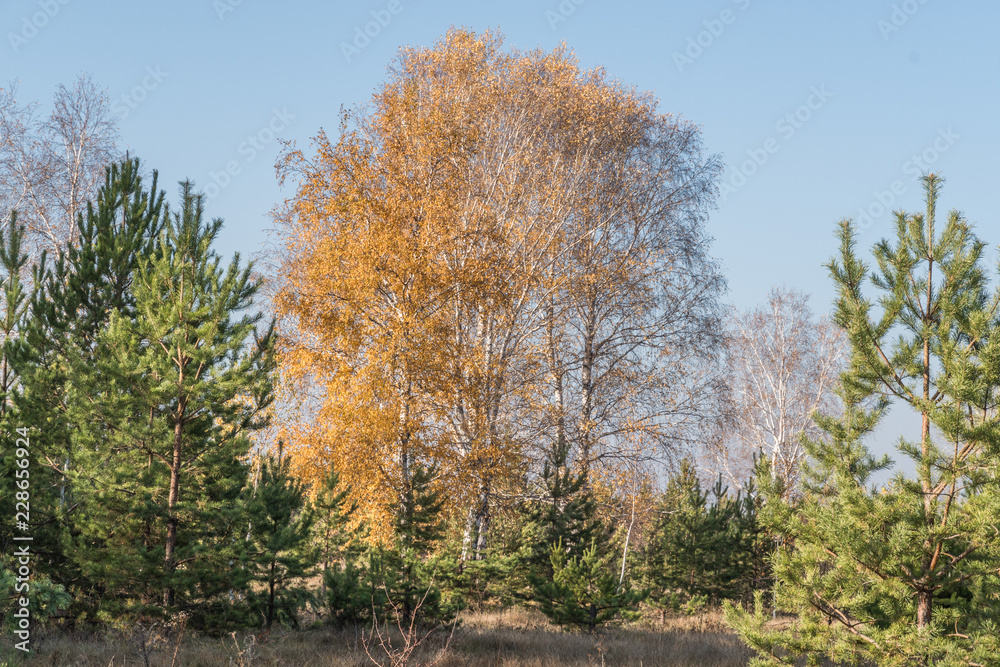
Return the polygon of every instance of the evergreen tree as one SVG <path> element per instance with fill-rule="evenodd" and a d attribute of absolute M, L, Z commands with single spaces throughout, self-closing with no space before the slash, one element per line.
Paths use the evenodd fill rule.
<path fill-rule="evenodd" d="M 598 554 L 598 547 L 595 541 L 579 556 L 567 558 L 567 551 L 560 540 L 553 545 L 550 552 L 550 560 L 554 576 L 551 580 L 535 579 L 535 600 L 539 603 L 541 611 L 555 623 L 566 626 L 578 626 L 594 633 L 598 627 L 618 617 L 635 618 L 639 615 L 633 610 L 647 595 L 647 591 L 633 591 L 628 579 L 621 579 L 612 562 L 611 553 L 601 558 Z"/>
<path fill-rule="evenodd" d="M 16 353 L 18 338 L 22 335 L 31 300 L 30 288 L 26 289 L 22 276 L 29 257 L 23 251 L 24 227 L 18 224 L 16 212 L 12 212 L 6 232 L 0 228 L 0 268 L 3 272 L 2 283 L 3 302 L 0 317 L 0 376 L 0 420 L 5 420 L 13 407 L 13 394 L 18 384 L 19 376 L 16 364 L 13 358 Z"/>
<path fill-rule="evenodd" d="M 0 315 L 0 403 L 0 426 L 4 433 L 12 433 L 20 425 L 14 417 L 12 401 L 18 382 L 17 368 L 10 360 L 22 331 L 29 300 L 21 281 L 21 271 L 27 261 L 27 256 L 21 251 L 24 228 L 18 225 L 16 213 L 11 213 L 8 230 L 0 229 L 0 268 L 3 272 L 2 281 L 2 311 Z M 0 511 L 4 511 L 4 516 L 15 517 L 14 480 L 24 478 L 34 466 L 30 464 L 26 472 L 18 473 L 14 455 L 0 456 L 0 480 L 11 480 L 0 487 Z M 0 556 L 6 556 L 13 547 L 14 521 L 0 522 Z M 37 461 L 30 446 L 28 459 L 32 464 Z"/>
<path fill-rule="evenodd" d="M 379 573 L 372 571 L 370 553 L 352 545 L 345 550 L 342 559 L 330 561 L 323 571 L 323 598 L 332 624 L 339 627 L 363 622 L 371 618 L 373 611 L 384 610 L 385 606 L 384 592 L 378 587 Z"/>
<path fill-rule="evenodd" d="M 281 455 L 277 457 L 267 456 L 261 459 L 258 479 L 249 502 L 251 525 L 249 536 L 249 552 L 247 559 L 251 582 L 262 585 L 263 592 L 252 591 L 249 596 L 251 607 L 262 617 L 269 630 L 276 619 L 297 626 L 298 610 L 307 605 L 311 597 L 304 587 L 290 585 L 294 581 L 307 577 L 318 558 L 317 550 L 309 544 L 314 520 L 314 516 L 306 501 L 302 484 L 289 475 L 289 460 Z"/>
<path fill-rule="evenodd" d="M 372 610 L 372 586 L 366 586 L 368 575 L 363 563 L 365 552 L 363 530 L 349 530 L 348 525 L 357 509 L 355 503 L 348 504 L 349 490 L 341 487 L 339 475 L 332 469 L 325 479 L 312 504 L 315 521 L 313 533 L 322 574 L 320 597 L 328 612 L 331 624 L 341 627 L 354 623 L 359 623 L 370 617 Z"/>
<path fill-rule="evenodd" d="M 799 620 L 785 631 L 766 629 L 762 604 L 751 615 L 731 606 L 727 615 L 747 642 L 761 653 L 757 665 L 826 657 L 841 664 L 918 665 L 997 664 L 1000 537 L 995 524 L 1000 511 L 1000 411 L 1000 290 L 990 295 L 981 262 L 985 246 L 959 214 L 953 211 L 939 234 L 935 228 L 940 178 L 930 174 L 924 178 L 928 209 L 924 215 L 897 214 L 895 244 L 883 239 L 872 250 L 879 268 L 871 276 L 880 310 L 862 292 L 868 269 L 856 256 L 854 224 L 841 223 L 839 259 L 829 263 L 839 293 L 834 321 L 849 333 L 852 363 L 839 388 L 846 408 L 842 418 L 819 417 L 826 439 L 808 442 L 807 492 L 799 504 L 783 501 L 766 465 L 758 479 L 766 499 L 761 515 L 764 523 L 785 537 L 775 556 L 776 606 L 799 613 Z M 908 405 L 918 414 L 922 438 L 914 444 L 901 438 L 897 449 L 916 465 L 913 479 L 899 473 L 881 490 L 869 486 L 872 474 L 888 466 L 888 459 L 875 459 L 862 440 L 876 428 L 892 399 Z"/>
<path fill-rule="evenodd" d="M 568 464 L 568 444 L 560 439 L 549 453 L 541 475 L 539 501 L 528 507 L 522 533 L 521 562 L 528 588 L 521 595 L 526 599 L 535 601 L 555 623 L 581 625 L 591 631 L 634 604 L 645 595 L 634 594 L 611 565 L 611 535 L 596 517 L 596 507 L 587 479 L 586 470 L 575 473 Z"/>
<path fill-rule="evenodd" d="M 348 529 L 348 524 L 357 510 L 357 506 L 352 503 L 348 505 L 349 490 L 341 487 L 340 478 L 336 471 L 332 469 L 326 477 L 312 502 L 312 509 L 315 522 L 313 532 L 319 563 L 324 573 L 330 570 L 336 562 L 345 559 L 350 548 L 357 541 Z"/>
<path fill-rule="evenodd" d="M 595 504 L 587 484 L 586 472 L 574 473 L 568 465 L 568 445 L 563 441 L 550 450 L 541 475 L 538 500 L 527 506 L 521 540 L 521 561 L 530 578 L 551 581 L 554 575 L 551 562 L 551 549 L 554 544 L 561 543 L 568 558 L 581 557 L 595 539 L 600 546 L 608 539 L 602 533 L 606 532 L 595 517 L 596 511 Z"/>
<path fill-rule="evenodd" d="M 739 493 L 736 497 L 729 496 L 720 479 L 711 492 L 702 490 L 699 479 L 689 461 L 685 458 L 678 473 L 671 478 L 658 503 L 656 520 L 651 527 L 642 556 L 642 566 L 645 584 L 651 589 L 651 603 L 662 610 L 688 608 L 738 597 L 752 576 L 754 545 L 757 536 L 754 500 Z"/>
<path fill-rule="evenodd" d="M 92 426 L 75 432 L 77 465 L 69 471 L 83 518 L 73 548 L 81 567 L 90 569 L 98 597 L 115 596 L 165 608 L 201 606 L 246 585 L 247 570 L 230 566 L 244 557 L 247 508 L 240 502 L 246 485 L 251 432 L 266 425 L 264 411 L 272 399 L 273 327 L 259 333 L 260 314 L 235 316 L 251 307 L 258 284 L 236 256 L 224 271 L 212 246 L 223 221 L 203 222 L 203 199 L 187 181 L 181 186 L 181 207 L 170 217 L 151 254 L 138 263 L 130 293 L 135 308 L 112 311 L 110 324 L 97 336 L 92 367 L 75 364 L 70 416 Z M 106 520 L 110 508 L 116 522 Z"/>
<path fill-rule="evenodd" d="M 444 535 L 445 522 L 443 515 L 444 499 L 440 490 L 434 487 L 436 468 L 413 463 L 411 467 L 410 482 L 400 495 L 400 506 L 396 509 L 395 541 L 387 548 L 375 546 L 369 556 L 369 565 L 372 578 L 386 595 L 387 612 L 393 613 L 405 624 L 409 623 L 419 606 L 419 614 L 423 619 L 444 622 L 451 620 L 457 612 L 462 601 L 443 598 L 441 582 L 447 575 L 441 571 L 442 562 L 436 553 Z"/>
<path fill-rule="evenodd" d="M 520 515 L 506 517 L 498 511 L 493 513 L 490 538 L 487 547 L 480 551 L 476 559 L 462 559 L 465 521 L 455 521 L 449 527 L 440 563 L 441 587 L 445 597 L 463 601 L 467 606 L 482 610 L 490 606 L 506 607 L 516 602 L 517 583 L 521 568 L 518 551 L 521 528 L 520 522 L 510 525 L 508 518 L 518 519 Z"/>
<path fill-rule="evenodd" d="M 771 557 L 775 542 L 774 536 L 761 521 L 760 512 L 764 498 L 758 493 L 754 476 L 744 484 L 744 493 L 740 499 L 739 493 L 735 501 L 739 506 L 735 523 L 735 531 L 738 536 L 739 547 L 736 553 L 738 577 L 730 599 L 737 600 L 745 608 L 750 608 L 758 591 L 773 592 L 774 583 L 771 562 Z"/>
<path fill-rule="evenodd" d="M 24 227 L 18 224 L 16 213 L 12 213 L 6 230 L 0 229 L 0 260 L 2 301 L 0 318 L 0 433 L 11 434 L 10 449 L 0 460 L 0 509 L 4 516 L 14 518 L 18 512 L 16 492 L 30 490 L 27 515 L 31 517 L 31 505 L 37 502 L 31 493 L 38 477 L 36 473 L 41 463 L 30 438 L 30 430 L 22 425 L 13 401 L 20 386 L 18 369 L 14 360 L 19 340 L 23 335 L 26 317 L 29 312 L 31 295 L 21 279 L 28 257 L 23 251 Z M 20 608 L 19 600 L 22 596 L 17 579 L 18 560 L 13 551 L 25 542 L 14 542 L 13 537 L 19 532 L 23 535 L 29 531 L 18 531 L 13 520 L 0 522 L 0 618 L 5 619 L 0 625 L 5 632 L 17 630 L 17 620 L 12 613 Z M 67 608 L 70 600 L 63 586 L 52 582 L 50 574 L 44 571 L 35 573 L 30 583 L 29 612 L 33 623 L 43 624 L 54 614 Z M 28 435 L 24 448 L 14 435 Z M 28 460 L 27 468 L 17 464 L 18 460 Z M 29 525 L 37 520 L 29 517 Z"/>
<path fill-rule="evenodd" d="M 364 524 L 347 534 L 346 527 L 356 506 L 345 507 L 349 491 L 339 488 L 339 476 L 331 471 L 314 502 L 319 519 L 316 534 L 323 557 L 325 600 L 333 623 L 341 626 L 351 623 L 380 622 L 392 616 L 405 624 L 415 617 L 419 621 L 446 622 L 452 619 L 461 605 L 461 597 L 448 590 L 450 562 L 440 553 L 445 523 L 442 514 L 444 500 L 440 491 L 433 486 L 437 470 L 411 462 L 410 484 L 400 492 L 400 501 L 395 511 L 394 535 L 387 545 L 368 541 Z"/>
<path fill-rule="evenodd" d="M 141 259 L 149 257 L 164 220 L 163 192 L 157 193 L 155 171 L 149 189 L 144 188 L 138 159 L 110 165 L 97 198 L 76 221 L 78 242 L 65 248 L 53 266 L 46 266 L 45 255 L 33 269 L 33 291 L 30 301 L 30 312 L 18 337 L 5 343 L 5 357 L 17 379 L 12 398 L 19 422 L 30 428 L 36 458 L 32 463 L 32 529 L 36 567 L 73 590 L 76 599 L 95 589 L 71 555 L 81 497 L 72 486 L 69 472 L 77 468 L 73 434 L 99 428 L 89 414 L 81 420 L 69 416 L 75 395 L 71 388 L 77 368 L 89 373 L 97 356 L 96 340 L 114 312 L 132 318 L 136 310 L 131 291 L 132 276 Z M 104 509 L 103 520 L 109 526 L 118 520 L 112 507 Z M 138 570 L 136 582 L 141 582 L 142 572 Z"/>

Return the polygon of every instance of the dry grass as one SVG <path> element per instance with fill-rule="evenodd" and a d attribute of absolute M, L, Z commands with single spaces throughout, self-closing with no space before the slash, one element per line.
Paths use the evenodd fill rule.
<path fill-rule="evenodd" d="M 508 611 L 475 613 L 464 616 L 445 655 L 440 655 L 448 633 L 433 634 L 420 648 L 409 665 L 423 665 L 439 657 L 438 667 L 560 667 L 564 666 L 631 667 L 678 666 L 725 667 L 746 665 L 751 652 L 731 633 L 721 628 L 719 614 L 708 613 L 704 618 L 672 619 L 663 630 L 656 624 L 607 630 L 598 637 L 562 631 L 551 626 L 543 616 L 521 608 Z M 184 635 L 174 662 L 176 637 L 164 637 L 147 652 L 152 667 L 237 667 L 359 667 L 372 664 L 365 652 L 361 632 L 352 628 L 344 630 L 316 629 L 297 632 L 277 631 L 259 639 L 248 632 L 223 639 Z M 67 667 L 145 667 L 145 663 L 135 637 L 120 635 L 95 636 L 58 634 L 42 638 L 33 644 L 35 651 L 29 659 L 15 664 Z"/>

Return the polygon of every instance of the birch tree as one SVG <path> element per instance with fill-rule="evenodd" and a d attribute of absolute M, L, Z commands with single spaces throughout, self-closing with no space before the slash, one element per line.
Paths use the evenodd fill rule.
<path fill-rule="evenodd" d="M 840 373 L 845 367 L 845 338 L 842 332 L 826 318 L 814 318 L 808 304 L 808 296 L 797 290 L 778 288 L 771 290 L 766 304 L 734 315 L 729 324 L 725 356 L 729 379 L 728 389 L 729 405 L 727 418 L 717 435 L 708 456 L 713 473 L 722 473 L 730 487 L 740 491 L 753 476 L 753 458 L 762 456 L 769 459 L 773 474 L 780 480 L 787 493 L 795 493 L 798 487 L 804 453 L 801 436 L 819 438 L 822 432 L 812 419 L 813 412 L 835 413 L 840 402 L 835 392 Z"/>
<path fill-rule="evenodd" d="M 521 57 L 501 52 L 499 37 L 453 31 L 433 49 L 404 51 L 391 79 L 375 97 L 375 110 L 348 112 L 341 138 L 335 145 L 321 134 L 316 160 L 307 160 L 301 152 L 289 151 L 281 174 L 298 177 L 301 186 L 282 216 L 286 242 L 279 266 L 299 265 L 307 270 L 289 279 L 275 301 L 285 318 L 285 367 L 291 377 L 312 376 L 323 389 L 314 430 L 297 441 L 312 440 L 298 455 L 301 471 L 318 479 L 331 460 L 344 466 L 344 481 L 384 508 L 406 495 L 412 456 L 438 463 L 452 490 L 451 499 L 470 505 L 470 530 L 486 535 L 490 487 L 520 463 L 519 441 L 508 415 L 518 387 L 513 368 L 534 325 L 538 278 L 558 241 L 559 184 L 567 181 L 544 168 L 561 169 L 545 143 L 561 121 L 554 112 L 558 98 L 543 94 L 575 76 L 562 55 L 531 54 Z M 379 400 L 367 404 L 354 393 L 359 388 Z"/>
<path fill-rule="evenodd" d="M 109 97 L 87 75 L 81 75 L 73 87 L 57 86 L 52 109 L 47 117 L 40 116 L 37 104 L 19 103 L 16 82 L 0 89 L 0 219 L 6 220 L 11 210 L 16 210 L 27 231 L 26 239 L 34 259 L 44 250 L 58 256 L 66 246 L 76 242 L 77 216 L 86 212 L 86 202 L 95 198 L 97 191 L 104 181 L 105 168 L 117 158 L 118 121 L 111 114 Z"/>
<path fill-rule="evenodd" d="M 550 312 L 548 376 L 554 380 L 552 395 L 563 418 L 553 437 L 568 437 L 574 445 L 574 458 L 583 467 L 675 455 L 693 442 L 713 411 L 711 397 L 718 380 L 711 363 L 721 341 L 718 299 L 726 285 L 708 251 L 710 240 L 704 230 L 705 213 L 714 200 L 714 180 L 719 170 L 714 158 L 703 157 L 699 130 L 688 123 L 654 113 L 655 101 L 647 97 L 633 100 L 633 107 L 614 112 L 605 105 L 595 115 L 618 123 L 610 137 L 599 138 L 604 150 L 595 151 L 588 169 L 589 182 L 572 208 L 569 250 L 563 264 L 565 276 Z"/>
<path fill-rule="evenodd" d="M 300 433 L 299 469 L 319 481 L 332 461 L 363 502 L 387 503 L 404 500 L 412 456 L 437 464 L 454 506 L 466 512 L 465 556 L 482 554 L 498 492 L 515 490 L 527 461 L 544 457 L 537 444 L 555 432 L 579 433 L 582 421 L 600 421 L 629 404 L 647 403 L 594 436 L 605 445 L 641 429 L 621 426 L 625 418 L 665 430 L 658 396 L 643 394 L 635 384 L 646 381 L 664 389 L 668 376 L 649 369 L 671 366 L 670 355 L 689 360 L 695 349 L 667 332 L 706 330 L 677 315 L 689 305 L 707 322 L 722 281 L 705 255 L 707 241 L 700 226 L 713 194 L 717 163 L 701 156 L 697 128 L 655 112 L 655 101 L 612 80 L 600 70 L 582 71 L 565 47 L 552 52 L 504 50 L 500 36 L 454 30 L 431 49 L 404 49 L 369 108 L 347 112 L 338 142 L 319 135 L 315 159 L 291 149 L 281 167 L 281 177 L 298 179 L 299 189 L 279 214 L 283 242 L 275 270 L 286 278 L 275 302 L 284 319 L 287 386 L 299 381 L 316 390 L 312 426 Z M 573 296 L 587 279 L 600 280 L 600 323 L 591 336 L 589 401 L 603 410 L 601 418 L 572 413 L 558 383 L 581 377 L 580 346 L 571 342 Z M 615 290 L 630 279 L 638 283 L 632 302 Z M 588 242 L 594 246 L 592 268 L 583 260 Z"/>

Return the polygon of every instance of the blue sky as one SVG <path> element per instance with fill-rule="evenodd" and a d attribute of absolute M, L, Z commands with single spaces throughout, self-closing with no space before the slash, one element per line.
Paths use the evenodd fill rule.
<path fill-rule="evenodd" d="M 837 220 L 868 214 L 860 245 L 865 248 L 890 233 L 891 209 L 917 210 L 923 194 L 915 178 L 924 166 L 947 178 L 939 209 L 960 208 L 994 249 L 1000 234 L 992 180 L 1000 142 L 997 120 L 1000 4 L 983 0 L 947 4 L 941 0 L 846 0 L 822 3 L 715 0 L 711 2 L 612 2 L 601 0 L 483 3 L 376 0 L 349 3 L 246 0 L 179 0 L 168 2 L 53 0 L 8 0 L 0 6 L 0 82 L 20 81 L 20 100 L 49 103 L 58 83 L 70 84 L 85 71 L 112 97 L 124 145 L 158 171 L 171 198 L 177 181 L 188 176 L 211 195 L 208 214 L 226 218 L 220 250 L 253 254 L 265 239 L 269 210 L 287 194 L 278 188 L 273 167 L 281 138 L 305 147 L 321 127 L 336 134 L 339 108 L 364 102 L 385 76 L 385 68 L 401 45 L 431 45 L 453 25 L 475 29 L 500 28 L 510 45 L 550 48 L 565 40 L 585 67 L 602 66 L 615 78 L 658 95 L 662 110 L 701 124 L 706 152 L 721 154 L 727 166 L 725 194 L 707 223 L 715 255 L 726 269 L 731 302 L 742 309 L 764 301 L 771 286 L 784 285 L 810 292 L 814 311 L 827 312 L 835 292 L 823 265 L 836 250 L 833 232 Z"/>

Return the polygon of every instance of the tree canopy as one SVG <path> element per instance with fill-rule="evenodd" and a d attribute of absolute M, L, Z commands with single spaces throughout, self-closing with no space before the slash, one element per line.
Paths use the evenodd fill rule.
<path fill-rule="evenodd" d="M 298 474 L 319 483 L 332 462 L 367 515 L 380 517 L 388 530 L 389 507 L 407 494 L 413 463 L 435 464 L 452 507 L 466 512 L 466 553 L 481 554 L 497 496 L 521 484 L 519 470 L 564 441 L 576 466 L 669 455 L 695 440 L 696 429 L 708 415 L 714 377 L 705 361 L 712 353 L 722 279 L 708 254 L 702 223 L 715 195 L 719 163 L 702 155 L 698 128 L 657 111 L 655 99 L 610 79 L 602 70 L 583 71 L 564 47 L 551 52 L 504 50 L 500 35 L 453 30 L 433 48 L 403 50 L 369 106 L 345 112 L 337 141 L 319 133 L 314 156 L 291 148 L 278 169 L 283 179 L 296 179 L 297 190 L 278 215 L 281 237 L 275 260 L 283 383 L 304 421 L 287 435 Z"/>

